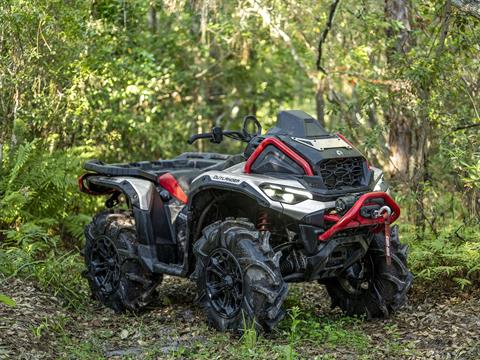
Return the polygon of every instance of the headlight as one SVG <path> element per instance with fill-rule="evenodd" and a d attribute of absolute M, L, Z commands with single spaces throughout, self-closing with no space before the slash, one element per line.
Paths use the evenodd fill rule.
<path fill-rule="evenodd" d="M 289 204 L 296 204 L 305 200 L 312 199 L 313 197 L 311 193 L 305 190 L 301 189 L 271 184 L 262 184 L 260 187 L 265 194 L 272 200 L 281 202 Z"/>

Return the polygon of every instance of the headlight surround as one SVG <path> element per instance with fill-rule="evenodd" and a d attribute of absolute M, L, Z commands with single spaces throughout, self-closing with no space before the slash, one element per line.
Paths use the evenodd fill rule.
<path fill-rule="evenodd" d="M 265 194 L 272 200 L 288 204 L 296 204 L 309 199 L 314 199 L 311 193 L 303 189 L 296 188 L 292 187 L 273 184 L 262 184 L 260 187 Z"/>

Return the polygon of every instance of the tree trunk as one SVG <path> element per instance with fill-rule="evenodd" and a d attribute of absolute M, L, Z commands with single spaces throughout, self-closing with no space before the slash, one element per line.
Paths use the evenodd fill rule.
<path fill-rule="evenodd" d="M 151 33 L 154 34 L 157 32 L 157 13 L 156 9 L 154 5 L 151 5 L 148 12 L 147 18 L 148 22 L 148 26 L 150 30 Z"/>
<path fill-rule="evenodd" d="M 452 4 L 459 9 L 459 10 L 477 18 L 480 19 L 480 0 L 452 0 Z"/>
<path fill-rule="evenodd" d="M 326 86 L 324 77 L 318 81 L 317 86 L 315 100 L 316 98 L 316 109 L 317 117 L 318 121 L 323 125 L 321 126 L 325 126 L 325 96 L 324 98 L 325 90 Z"/>
<path fill-rule="evenodd" d="M 390 167 L 390 172 L 396 177 L 403 180 L 408 178 L 410 167 L 410 160 L 412 153 L 412 129 L 413 123 L 412 119 L 403 103 L 401 94 L 394 93 L 391 98 L 391 103 L 386 112 L 386 122 L 389 129 L 389 134 L 388 139 L 390 151 L 389 159 Z M 410 33 L 410 29 L 409 0 L 385 0 L 385 15 L 387 20 L 393 22 L 399 22 L 404 26 L 400 29 L 396 26 L 392 26 L 386 30 L 387 37 L 390 41 L 390 45 L 387 49 L 387 59 L 390 68 L 394 74 L 398 64 L 397 59 L 407 53 L 411 46 L 412 41 Z"/>

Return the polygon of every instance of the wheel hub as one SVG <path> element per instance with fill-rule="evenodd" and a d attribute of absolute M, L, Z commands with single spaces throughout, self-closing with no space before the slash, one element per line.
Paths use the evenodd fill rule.
<path fill-rule="evenodd" d="M 369 277 L 371 270 L 363 261 L 358 261 L 346 270 L 343 276 L 339 277 L 339 281 L 344 290 L 351 294 L 358 294 L 365 290 L 368 290 L 370 286 Z"/>
<path fill-rule="evenodd" d="M 232 318 L 240 311 L 243 299 L 243 276 L 241 267 L 233 254 L 224 248 L 214 250 L 208 259 L 207 265 L 205 269 L 206 273 L 206 291 L 212 306 L 217 313 L 226 318 Z"/>
<path fill-rule="evenodd" d="M 93 276 L 93 279 L 102 292 L 107 294 L 112 292 L 117 288 L 120 277 L 120 267 L 118 254 L 115 246 L 111 239 L 106 236 L 102 236 L 95 239 L 91 255 L 90 270 Z"/>

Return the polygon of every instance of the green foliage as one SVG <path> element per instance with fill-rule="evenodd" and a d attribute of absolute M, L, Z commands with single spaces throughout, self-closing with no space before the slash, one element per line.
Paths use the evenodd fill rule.
<path fill-rule="evenodd" d="M 85 147 L 72 148 L 62 151 L 49 152 L 46 142 L 35 140 L 18 147 L 11 157 L 5 159 L 0 170 L 0 224 L 0 237 L 2 244 L 0 251 L 0 273 L 5 277 L 20 276 L 31 277 L 43 288 L 64 299 L 67 305 L 77 307 L 84 303 L 87 298 L 86 285 L 81 276 L 83 268 L 78 252 L 83 243 L 83 228 L 91 218 L 80 211 L 94 211 L 95 202 L 80 194 L 77 189 L 76 178 L 81 168 L 81 163 L 87 158 L 91 157 L 94 153 Z"/>
<path fill-rule="evenodd" d="M 254 358 L 257 352 L 256 349 L 258 342 L 258 335 L 255 328 L 255 324 L 253 321 L 251 325 L 247 326 L 245 319 L 244 320 L 243 333 L 241 338 L 242 344 L 242 351 L 245 357 Z"/>
<path fill-rule="evenodd" d="M 0 294 L 0 303 L 2 303 L 6 305 L 11 307 L 15 307 L 16 306 L 16 302 L 14 300 L 7 296 L 1 293 Z"/>
<path fill-rule="evenodd" d="M 322 343 L 325 348 L 333 348 L 341 346 L 354 349 L 361 352 L 368 344 L 368 339 L 358 327 L 361 323 L 360 319 L 352 318 L 343 318 L 335 319 L 323 317 L 319 317 L 302 306 L 302 310 L 297 306 L 292 306 L 289 311 L 289 318 L 282 323 L 284 334 L 288 339 L 288 345 L 284 348 L 286 359 L 297 359 L 296 349 L 309 344 L 318 343 Z M 298 302 L 298 297 L 294 294 L 288 296 Z"/>
<path fill-rule="evenodd" d="M 298 356 L 295 350 L 296 345 L 298 341 L 299 335 L 299 326 L 303 326 L 303 322 L 299 319 L 300 313 L 300 309 L 295 306 L 290 309 L 288 316 L 289 315 L 291 323 L 290 322 L 290 327 L 288 335 L 288 344 L 284 351 L 286 351 L 285 356 L 286 360 L 293 360 Z"/>
<path fill-rule="evenodd" d="M 88 287 L 81 274 L 84 269 L 83 263 L 77 251 L 65 253 L 53 250 L 53 249 L 39 256 L 31 252 L 32 245 L 25 248 L 19 248 L 11 247 L 5 250 L 0 250 L 0 275 L 7 278 L 14 277 L 25 277 L 33 280 L 43 289 L 49 292 L 63 300 L 66 306 L 73 308 L 79 308 L 88 303 Z"/>
<path fill-rule="evenodd" d="M 321 64 L 327 74 L 316 70 L 318 40 L 328 16 L 330 2 L 306 0 L 301 2 L 273 0 L 224 2 L 140 0 L 119 2 L 115 0 L 93 1 L 7 0 L 0 2 L 0 267 L 5 275 L 31 276 L 76 304 L 80 300 L 69 291 L 82 282 L 73 275 L 61 277 L 62 265 L 78 275 L 81 265 L 76 253 L 82 247 L 84 226 L 101 201 L 78 193 L 76 182 L 83 161 L 94 156 L 106 161 L 132 161 L 171 157 L 189 149 L 185 142 L 190 134 L 205 131 L 215 124 L 234 129 L 239 127 L 243 115 L 256 112 L 265 127 L 273 125 L 275 113 L 282 108 L 300 108 L 315 114 L 315 100 L 323 100 L 326 127 L 346 133 L 376 166 L 391 170 L 389 142 L 392 136 L 388 114 L 393 108 L 409 119 L 412 134 L 401 135 L 416 147 L 422 129 L 427 129 L 425 163 L 411 168 L 408 181 L 394 181 L 394 190 L 403 207 L 403 222 L 417 222 L 415 229 L 407 226 L 413 264 L 419 277 L 429 279 L 447 275 L 462 288 L 476 281 L 477 240 L 473 224 L 462 228 L 464 240 L 458 239 L 457 227 L 480 215 L 479 92 L 478 38 L 480 21 L 451 13 L 445 30 L 444 3 L 412 1 L 409 35 L 413 38 L 406 55 L 399 52 L 386 56 L 399 37 L 395 36 L 405 29 L 403 22 L 387 19 L 383 2 L 342 0 L 324 47 Z M 236 153 L 242 146 L 228 141 L 219 146 L 199 142 L 198 150 Z M 416 178 L 415 167 L 423 167 L 421 180 Z"/>
<path fill-rule="evenodd" d="M 46 143 L 35 140 L 18 147 L 11 159 L 5 159 L 0 170 L 0 192 L 2 196 L 0 200 L 0 219 L 6 243 L 15 244 L 21 247 L 36 245 L 29 251 L 38 252 L 48 249 L 52 244 L 48 244 L 54 234 L 58 234 L 64 237 L 71 235 L 81 238 L 80 228 L 88 221 L 86 216 L 81 214 L 78 210 L 87 208 L 93 201 L 80 194 L 77 187 L 76 176 L 81 170 L 81 165 L 84 160 L 93 156 L 94 152 L 85 147 L 77 147 L 55 152 L 45 151 Z"/>
<path fill-rule="evenodd" d="M 410 246 L 409 264 L 417 278 L 425 281 L 438 283 L 440 279 L 445 286 L 445 280 L 449 280 L 462 288 L 479 283 L 480 279 L 480 238 L 478 234 L 480 233 L 480 223 L 471 221 L 471 223 L 467 223 L 451 222 L 440 230 L 436 235 L 428 230 L 422 238 L 414 237 L 415 230 L 412 226 L 403 228 L 403 240 L 407 242 Z"/>

